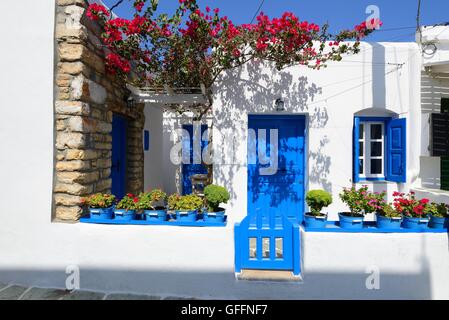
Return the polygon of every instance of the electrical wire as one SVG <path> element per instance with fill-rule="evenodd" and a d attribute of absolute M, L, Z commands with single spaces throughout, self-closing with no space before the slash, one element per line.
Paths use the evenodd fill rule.
<path fill-rule="evenodd" d="M 251 20 L 250 24 L 252 24 L 255 19 L 259 13 L 262 8 L 263 4 L 264 4 L 265 0 L 262 0 L 252 19 Z"/>

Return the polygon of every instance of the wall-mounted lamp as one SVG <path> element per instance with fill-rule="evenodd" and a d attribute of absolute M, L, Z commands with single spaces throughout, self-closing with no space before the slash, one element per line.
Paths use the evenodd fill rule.
<path fill-rule="evenodd" d="M 135 101 L 133 97 L 131 96 L 130 95 L 126 101 L 127 105 L 127 106 L 129 109 L 133 109 L 135 106 Z"/>
<path fill-rule="evenodd" d="M 283 98 L 277 98 L 275 102 L 275 105 L 276 111 L 285 111 L 285 105 L 284 100 L 281 99 Z"/>

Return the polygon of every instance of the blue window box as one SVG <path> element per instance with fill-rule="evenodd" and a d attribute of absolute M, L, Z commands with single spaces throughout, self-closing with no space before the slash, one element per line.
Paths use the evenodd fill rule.
<path fill-rule="evenodd" d="M 225 216 L 223 222 L 211 220 L 205 221 L 199 215 L 198 220 L 194 221 L 190 221 L 168 220 L 164 221 L 158 220 L 147 220 L 141 215 L 136 215 L 136 219 L 130 220 L 103 219 L 97 218 L 93 219 L 88 216 L 85 216 L 80 219 L 80 223 L 103 224 L 126 225 L 154 225 L 177 226 L 202 227 L 225 227 L 227 224 L 227 216 Z"/>
<path fill-rule="evenodd" d="M 448 233 L 448 227 L 440 228 L 412 229 L 407 229 L 402 227 L 398 228 L 380 228 L 376 226 L 376 221 L 363 222 L 363 227 L 359 229 L 347 229 L 340 227 L 339 222 L 337 221 L 328 221 L 324 228 L 315 228 L 307 227 L 303 225 L 306 232 L 338 232 L 363 233 Z"/>

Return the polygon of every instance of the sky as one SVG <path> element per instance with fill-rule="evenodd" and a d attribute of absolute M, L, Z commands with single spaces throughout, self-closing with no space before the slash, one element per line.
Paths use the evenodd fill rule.
<path fill-rule="evenodd" d="M 353 28 L 357 24 L 365 20 L 371 13 L 366 13 L 366 9 L 370 4 L 379 7 L 380 18 L 383 22 L 382 28 L 368 37 L 366 41 L 415 41 L 414 35 L 416 27 L 416 20 L 418 4 L 418 0 L 323 0 L 319 1 L 303 0 L 264 0 L 261 10 L 271 18 L 282 15 L 284 11 L 291 11 L 301 19 L 321 25 L 328 22 L 331 34 L 343 29 Z M 203 9 L 207 6 L 220 9 L 222 15 L 227 15 L 235 24 L 250 23 L 263 0 L 199 0 L 198 2 Z M 449 22 L 449 0 L 421 0 L 421 25 L 433 25 L 439 23 Z M 113 11 L 122 18 L 129 18 L 133 15 L 132 0 L 126 0 Z M 159 0 L 159 13 L 173 13 L 178 4 L 178 0 Z M 102 0 L 109 8 L 119 0 Z"/>

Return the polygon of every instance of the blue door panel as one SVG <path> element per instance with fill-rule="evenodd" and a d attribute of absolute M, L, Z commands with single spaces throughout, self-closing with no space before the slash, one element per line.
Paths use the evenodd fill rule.
<path fill-rule="evenodd" d="M 239 224 L 235 226 L 236 255 L 235 260 L 237 273 L 243 268 L 250 269 L 269 269 L 292 270 L 295 274 L 299 274 L 299 223 L 303 220 L 304 206 L 304 161 L 305 139 L 305 116 L 261 116 L 249 116 L 248 128 L 255 130 L 255 137 L 251 140 L 251 131 L 248 138 L 248 162 L 247 166 L 248 178 L 248 216 Z M 276 166 L 277 162 L 277 169 L 272 172 L 260 170 Z M 277 135 L 270 136 L 269 129 L 277 129 Z M 277 144 L 278 153 L 276 155 L 274 146 Z M 266 135 L 259 130 L 266 129 Z M 259 154 L 258 150 L 265 151 Z"/>
<path fill-rule="evenodd" d="M 127 119 L 122 116 L 114 114 L 112 122 L 112 163 L 111 172 L 112 186 L 111 191 L 117 198 L 121 199 L 125 195 L 126 183 L 126 173 L 127 135 Z"/>
<path fill-rule="evenodd" d="M 189 163 L 183 163 L 182 168 L 182 194 L 184 195 L 192 193 L 191 176 L 197 174 L 207 174 L 208 172 L 207 167 L 200 163 L 193 163 L 198 161 L 193 160 L 197 160 L 201 161 L 201 159 L 194 159 L 194 129 L 193 125 L 183 125 L 183 129 L 188 132 L 188 137 L 183 137 L 183 157 L 185 156 L 188 160 Z M 203 141 L 201 138 L 201 154 L 204 149 L 207 145 L 207 141 Z M 203 133 L 207 130 L 207 125 L 201 125 L 201 137 L 203 137 Z"/>

